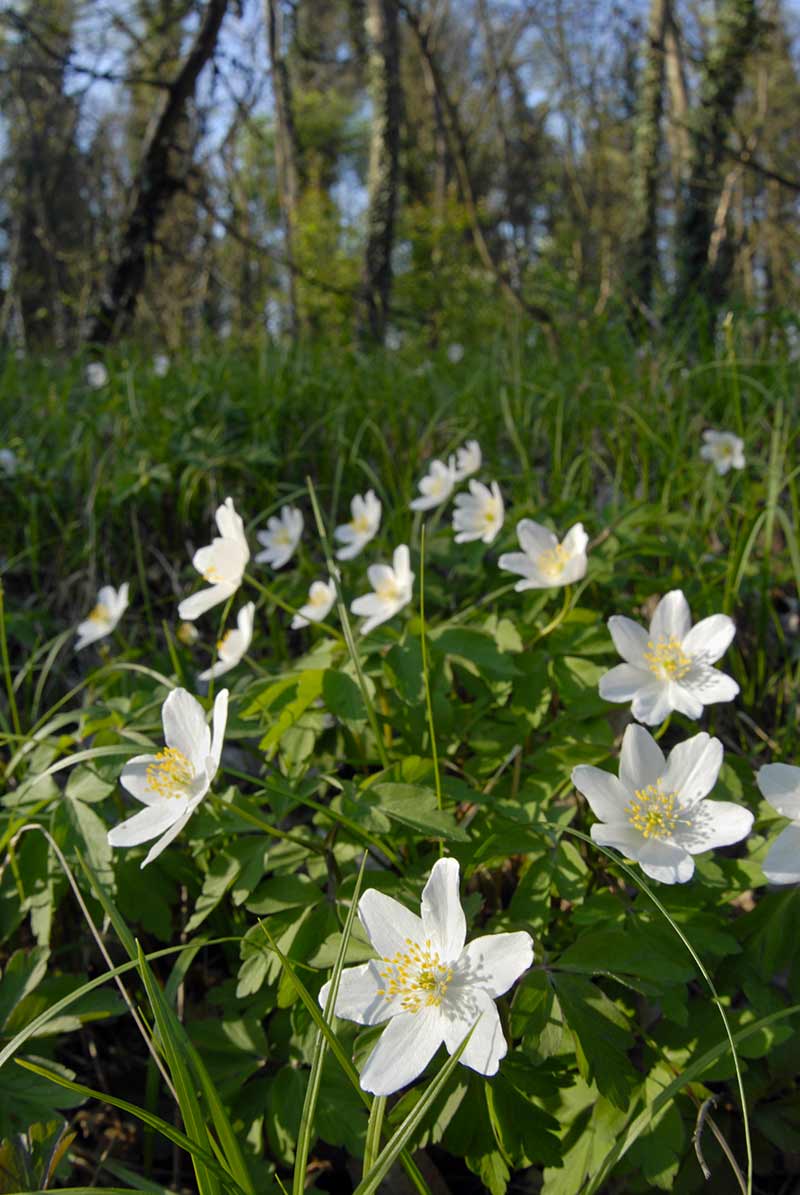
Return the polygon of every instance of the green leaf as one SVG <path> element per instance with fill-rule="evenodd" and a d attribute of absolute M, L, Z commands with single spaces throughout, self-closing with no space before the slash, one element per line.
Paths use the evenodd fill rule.
<path fill-rule="evenodd" d="M 561 974 L 550 974 L 550 981 L 554 988 L 566 1023 L 574 1039 L 579 1070 L 587 1083 L 594 1081 L 601 1092 L 620 1109 L 626 1108 L 635 1082 L 635 1075 L 625 1054 L 633 1045 L 633 1039 L 626 1018 L 613 1002 L 591 981 L 576 976 Z"/>
<path fill-rule="evenodd" d="M 28 951 L 20 950 L 14 952 L 7 962 L 0 986 L 0 1027 L 5 1028 L 14 1010 L 27 995 L 34 991 L 46 974 L 50 951 L 46 948 L 37 946 Z"/>
<path fill-rule="evenodd" d="M 446 627 L 429 630 L 429 638 L 435 650 L 439 653 L 456 659 L 471 670 L 490 681 L 510 680 L 519 674 L 514 660 L 508 655 L 500 650 L 492 635 L 474 628 Z"/>
<path fill-rule="evenodd" d="M 290 908 L 298 908 L 311 907 L 319 903 L 323 898 L 323 894 L 317 884 L 302 874 L 293 875 L 288 874 L 263 881 L 252 896 L 245 903 L 247 909 L 261 917 Z"/>
<path fill-rule="evenodd" d="M 356 682 L 347 673 L 328 669 L 323 673 L 322 696 L 325 706 L 332 715 L 345 722 L 365 722 L 368 717 L 362 694 Z"/>
<path fill-rule="evenodd" d="M 437 808 L 437 800 L 435 791 L 424 786 L 389 782 L 380 782 L 371 785 L 364 795 L 377 798 L 377 807 L 391 819 L 409 827 L 426 837 L 440 837 L 455 841 L 469 841 L 469 836 L 458 824 L 451 813 Z"/>

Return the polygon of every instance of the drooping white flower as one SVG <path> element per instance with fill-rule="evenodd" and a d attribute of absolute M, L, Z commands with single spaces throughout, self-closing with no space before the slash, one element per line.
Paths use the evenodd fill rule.
<path fill-rule="evenodd" d="M 211 544 L 198 550 L 193 557 L 193 566 L 210 584 L 210 588 L 201 590 L 182 601 L 178 608 L 179 618 L 192 621 L 212 607 L 227 600 L 241 584 L 245 568 L 250 556 L 242 519 L 235 510 L 232 498 L 227 497 L 224 503 L 217 508 L 215 519 L 220 535 L 214 538 Z"/>
<path fill-rule="evenodd" d="M 169 370 L 170 366 L 170 358 L 165 354 L 156 354 L 153 359 L 153 372 L 158 377 L 165 377 Z"/>
<path fill-rule="evenodd" d="M 533 957 L 532 939 L 526 931 L 483 936 L 465 945 L 466 923 L 459 897 L 459 864 L 451 858 L 437 861 L 422 893 L 420 917 L 373 888 L 362 893 L 357 913 L 379 958 L 342 972 L 334 1010 L 337 1016 L 370 1026 L 389 1022 L 360 1074 L 361 1088 L 376 1095 L 390 1095 L 418 1077 L 443 1042 L 452 1055 L 474 1025 L 475 1029 L 459 1061 L 481 1074 L 494 1075 L 508 1050 L 495 1003 L 531 965 Z M 319 1003 L 324 1009 L 330 984 L 326 982 L 319 994 Z"/>
<path fill-rule="evenodd" d="M 777 763 L 761 766 L 756 776 L 756 782 L 763 797 L 783 816 L 791 819 L 791 824 L 783 829 L 772 843 L 763 865 L 763 871 L 769 881 L 778 884 L 800 883 L 800 767 Z"/>
<path fill-rule="evenodd" d="M 502 496 L 497 482 L 493 481 L 490 488 L 472 478 L 469 484 L 470 493 L 460 493 L 456 495 L 453 522 L 456 544 L 480 540 L 487 544 L 491 544 L 503 526 L 504 518 L 504 505 Z"/>
<path fill-rule="evenodd" d="M 368 570 L 368 577 L 374 592 L 356 598 L 351 604 L 350 609 L 352 613 L 365 619 L 361 626 L 361 633 L 365 634 L 389 619 L 411 600 L 415 573 L 410 571 L 410 556 L 408 546 L 402 543 L 394 550 L 392 566 L 384 564 L 372 564 Z"/>
<path fill-rule="evenodd" d="M 17 472 L 19 465 L 18 458 L 14 451 L 8 448 L 4 448 L 0 450 L 0 472 L 7 477 L 13 477 Z"/>
<path fill-rule="evenodd" d="M 616 648 L 626 662 L 615 667 L 601 677 L 599 683 L 600 696 L 611 702 L 632 702 L 632 713 L 637 720 L 652 725 L 659 724 L 673 709 L 693 719 L 700 718 L 704 705 L 732 700 L 739 693 L 739 686 L 733 679 L 712 666 L 726 651 L 735 633 L 735 625 L 727 615 L 715 614 L 692 626 L 690 610 L 682 591 L 674 590 L 662 597 L 655 610 L 648 631 L 625 616 L 612 616 L 607 623 Z"/>
<path fill-rule="evenodd" d="M 742 439 L 729 432 L 719 432 L 712 430 L 704 430 L 703 435 L 705 442 L 700 448 L 700 457 L 711 462 L 719 475 L 724 475 L 732 468 L 739 470 L 745 468 L 745 460 L 743 452 L 744 443 Z"/>
<path fill-rule="evenodd" d="M 296 506 L 283 505 L 279 516 L 272 516 L 268 519 L 267 530 L 257 532 L 257 538 L 264 547 L 255 557 L 256 562 L 265 562 L 275 569 L 281 568 L 292 556 L 302 535 L 304 525 L 303 514 Z"/>
<path fill-rule="evenodd" d="M 332 579 L 330 582 L 316 581 L 311 584 L 307 602 L 298 609 L 291 624 L 291 629 L 298 629 L 308 626 L 310 622 L 321 622 L 327 617 L 336 599 L 336 586 Z"/>
<path fill-rule="evenodd" d="M 410 509 L 422 511 L 432 509 L 446 502 L 451 494 L 456 480 L 454 470 L 455 466 L 452 460 L 448 463 L 435 459 L 430 464 L 428 473 L 419 481 L 418 486 L 421 495 L 410 502 Z"/>
<path fill-rule="evenodd" d="M 217 645 L 218 660 L 209 668 L 200 674 L 198 678 L 202 682 L 221 676 L 236 666 L 249 649 L 253 634 L 255 606 L 253 602 L 249 602 L 239 610 L 237 617 L 237 628 L 228 630 L 219 641 Z"/>
<path fill-rule="evenodd" d="M 499 568 L 521 575 L 523 579 L 515 584 L 515 591 L 555 587 L 570 584 L 581 579 L 585 575 L 587 567 L 586 548 L 589 540 L 581 523 L 575 525 L 567 532 L 561 544 L 554 534 L 545 527 L 529 519 L 523 519 L 517 525 L 517 534 L 522 552 L 505 553 L 499 557 Z"/>
<path fill-rule="evenodd" d="M 482 465 L 482 454 L 479 441 L 472 439 L 457 449 L 454 472 L 455 482 L 460 482 L 478 472 Z"/>
<path fill-rule="evenodd" d="M 460 343 L 454 342 L 449 345 L 446 351 L 448 361 L 452 364 L 456 364 L 460 363 L 464 355 L 464 348 Z"/>
<path fill-rule="evenodd" d="M 654 738 L 640 725 L 628 725 L 623 738 L 618 778 L 594 766 L 578 765 L 572 772 L 573 785 L 581 792 L 600 821 L 591 827 L 591 838 L 601 844 L 611 846 L 639 863 L 647 876 L 666 883 L 684 883 L 694 874 L 693 855 L 742 840 L 751 830 L 754 815 L 744 807 L 731 802 L 704 800 L 716 782 L 723 758 L 722 742 L 703 732 L 675 746 L 666 760 Z"/>
<path fill-rule="evenodd" d="M 120 777 L 121 785 L 146 807 L 107 833 L 110 846 L 128 847 L 158 838 L 140 866 L 145 866 L 159 855 L 183 828 L 208 791 L 219 766 L 227 718 L 228 690 L 222 690 L 215 699 L 213 710 L 213 737 L 209 730 L 202 705 L 184 689 L 178 688 L 169 694 L 161 710 L 166 747 L 156 754 L 144 754 L 133 758 L 125 766 Z"/>
<path fill-rule="evenodd" d="M 94 361 L 87 364 L 85 374 L 88 385 L 94 389 L 99 389 L 106 385 L 109 379 L 107 368 L 102 362 Z"/>
<path fill-rule="evenodd" d="M 79 623 L 77 630 L 77 639 L 74 650 L 79 651 L 94 642 L 112 633 L 128 605 L 128 582 L 123 582 L 118 590 L 110 585 L 102 587 L 97 594 L 97 602 L 85 620 Z"/>
<path fill-rule="evenodd" d="M 359 554 L 365 545 L 373 539 L 379 529 L 382 512 L 382 505 L 372 489 L 362 496 L 356 494 L 351 501 L 351 521 L 336 527 L 333 532 L 334 538 L 345 545 L 336 552 L 336 558 L 342 561 L 352 559 Z"/>

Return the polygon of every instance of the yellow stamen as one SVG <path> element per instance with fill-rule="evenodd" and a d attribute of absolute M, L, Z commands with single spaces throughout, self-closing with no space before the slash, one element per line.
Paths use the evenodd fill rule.
<path fill-rule="evenodd" d="M 674 634 L 667 639 L 663 634 L 657 641 L 648 640 L 647 649 L 643 654 L 650 671 L 660 679 L 679 681 L 691 670 L 692 660 L 683 650 L 680 642 Z"/>
<path fill-rule="evenodd" d="M 635 792 L 634 796 L 625 809 L 629 823 L 647 839 L 652 838 L 660 840 L 671 836 L 679 824 L 691 826 L 691 819 L 679 816 L 682 811 L 676 793 L 664 793 L 660 780 Z"/>
<path fill-rule="evenodd" d="M 370 523 L 366 514 L 362 514 L 352 519 L 350 525 L 354 532 L 358 534 L 366 534 L 370 529 Z"/>
<path fill-rule="evenodd" d="M 559 544 L 553 548 L 548 549 L 539 554 L 537 561 L 537 565 L 540 571 L 546 576 L 554 578 L 560 576 L 570 559 L 568 551 L 564 549 L 563 545 Z"/>
<path fill-rule="evenodd" d="M 397 951 L 393 957 L 384 956 L 382 960 L 388 966 L 379 973 L 386 982 L 386 986 L 377 992 L 387 1000 L 399 998 L 401 1008 L 404 1012 L 417 1013 L 426 1007 L 439 1006 L 453 977 L 453 969 L 441 961 L 438 951 L 432 951 L 430 938 L 423 947 L 409 939 L 405 939 L 407 950 L 403 952 Z"/>
<path fill-rule="evenodd" d="M 106 622 L 110 621 L 111 613 L 108 607 L 101 603 L 97 603 L 88 616 L 88 620 L 96 622 Z"/>
<path fill-rule="evenodd" d="M 161 797 L 167 798 L 184 796 L 194 777 L 194 770 L 190 762 L 182 752 L 175 748 L 166 748 L 155 755 L 155 761 L 147 767 L 146 775 L 147 787 Z"/>

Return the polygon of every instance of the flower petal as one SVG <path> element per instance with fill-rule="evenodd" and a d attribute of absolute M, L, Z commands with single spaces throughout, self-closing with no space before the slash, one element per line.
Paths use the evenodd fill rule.
<path fill-rule="evenodd" d="M 734 700 L 740 691 L 738 683 L 728 675 L 713 667 L 701 663 L 693 667 L 691 671 L 678 685 L 684 692 L 688 693 L 703 705 Z M 695 717 L 701 716 L 696 713 Z"/>
<path fill-rule="evenodd" d="M 584 555 L 588 542 L 588 536 L 583 527 L 582 523 L 578 523 L 568 530 L 564 537 L 561 545 L 565 552 L 571 557 Z"/>
<path fill-rule="evenodd" d="M 664 772 L 666 762 L 663 753 L 654 738 L 642 726 L 630 725 L 626 729 L 622 742 L 619 773 L 622 786 L 631 794 L 656 782 Z"/>
<path fill-rule="evenodd" d="M 184 599 L 178 606 L 178 614 L 181 619 L 188 621 L 193 621 L 208 610 L 225 601 L 234 592 L 236 587 L 224 582 L 199 591 Z"/>
<path fill-rule="evenodd" d="M 641 626 L 631 619 L 620 615 L 615 615 L 610 618 L 607 625 L 617 651 L 624 660 L 640 669 L 645 669 L 644 655 L 649 639 L 648 632 Z"/>
<path fill-rule="evenodd" d="M 335 1016 L 366 1025 L 373 1025 L 381 1023 L 398 1012 L 396 1002 L 387 999 L 383 993 L 385 982 L 380 974 L 378 963 L 374 960 L 360 966 L 343 969 L 341 976 L 334 1010 Z M 318 998 L 320 1006 L 324 1010 L 330 987 L 329 980 L 323 985 Z"/>
<path fill-rule="evenodd" d="M 773 763 L 761 767 L 756 775 L 756 783 L 763 797 L 783 816 L 795 819 L 800 818 L 800 768 L 780 763 Z"/>
<path fill-rule="evenodd" d="M 532 561 L 525 553 L 520 552 L 502 553 L 498 561 L 498 567 L 503 570 L 518 574 L 524 576 L 531 576 L 538 573 Z"/>
<path fill-rule="evenodd" d="M 694 873 L 694 862 L 685 848 L 669 841 L 644 838 L 641 832 L 630 825 L 621 824 L 611 825 L 596 823 L 591 828 L 591 839 L 601 844 L 614 847 L 624 855 L 638 862 L 649 877 L 667 883 L 686 882 Z"/>
<path fill-rule="evenodd" d="M 457 1048 L 474 1024 L 474 1031 L 460 1059 L 461 1063 L 483 1075 L 494 1075 L 498 1070 L 500 1061 L 507 1052 L 507 1045 L 494 1001 L 488 992 L 479 989 L 470 993 L 470 999 L 451 1013 L 449 1009 L 443 1017 L 444 1039 L 447 1050 L 451 1055 Z"/>
<path fill-rule="evenodd" d="M 205 714 L 199 702 L 183 688 L 177 688 L 169 694 L 162 708 L 162 718 L 165 740 L 168 747 L 178 750 L 191 762 L 196 773 L 205 769 L 205 762 L 210 750 L 211 736 L 205 720 Z"/>
<path fill-rule="evenodd" d="M 398 950 L 404 952 L 408 940 L 420 944 L 424 942 L 425 936 L 422 920 L 399 902 L 375 889 L 369 889 L 361 895 L 358 906 L 358 915 L 376 952 L 383 957 L 392 957 Z"/>
<path fill-rule="evenodd" d="M 140 865 L 140 869 L 142 869 L 155 859 L 173 841 L 186 825 L 194 808 L 190 808 L 178 821 L 165 832 L 151 848 L 147 855 Z"/>
<path fill-rule="evenodd" d="M 722 614 L 714 614 L 700 621 L 687 634 L 682 645 L 684 652 L 691 657 L 703 659 L 706 663 L 711 664 L 720 659 L 730 645 L 736 630 L 735 624 L 731 618 Z"/>
<path fill-rule="evenodd" d="M 524 931 L 488 935 L 475 939 L 466 945 L 459 960 L 453 982 L 455 993 L 462 982 L 480 988 L 496 999 L 506 992 L 519 977 L 533 964 L 533 943 L 530 934 Z"/>
<path fill-rule="evenodd" d="M 703 800 L 686 814 L 691 825 L 686 826 L 679 824 L 673 836 L 675 841 L 692 854 L 697 854 L 707 850 L 739 842 L 750 833 L 753 823 L 753 814 L 745 807 L 733 802 L 710 800 Z"/>
<path fill-rule="evenodd" d="M 188 804 L 188 797 L 161 799 L 157 804 L 148 805 L 130 818 L 109 830 L 107 837 L 109 845 L 116 847 L 125 847 L 134 846 L 157 837 L 183 817 Z"/>
<path fill-rule="evenodd" d="M 213 709 L 213 734 L 211 744 L 210 755 L 214 765 L 213 771 L 208 774 L 209 784 L 213 779 L 219 766 L 227 721 L 229 692 L 227 689 L 223 689 L 216 696 Z"/>
<path fill-rule="evenodd" d="M 687 806 L 706 796 L 716 783 L 723 760 L 723 747 L 719 739 L 709 737 L 705 731 L 675 746 L 670 753 L 661 781 L 665 792 L 678 794 L 681 805 Z"/>
<path fill-rule="evenodd" d="M 630 800 L 633 790 L 628 791 L 616 776 L 591 765 L 577 765 L 572 772 L 572 782 L 577 790 L 586 798 L 595 816 L 606 822 L 617 822 L 624 814 L 624 808 Z"/>
<path fill-rule="evenodd" d="M 659 724 L 673 709 L 670 684 L 654 677 L 637 691 L 632 700 L 631 708 L 633 715 L 638 721 L 651 725 Z"/>
<path fill-rule="evenodd" d="M 779 884 L 794 883 L 800 881 L 800 825 L 793 824 L 786 827 L 777 837 L 771 845 L 763 865 L 763 871 L 769 882 Z"/>
<path fill-rule="evenodd" d="M 375 1095 L 389 1095 L 410 1083 L 420 1075 L 444 1039 L 442 1018 L 438 1007 L 424 1008 L 420 1013 L 402 1013 L 392 1018 L 369 1057 L 361 1073 L 360 1082 L 363 1089 Z"/>
<path fill-rule="evenodd" d="M 443 962 L 454 962 L 462 952 L 466 936 L 466 922 L 459 895 L 459 864 L 455 859 L 447 858 L 436 861 L 422 892 L 421 905 L 422 922 L 426 939 L 430 938 L 435 947 L 440 953 Z"/>
<path fill-rule="evenodd" d="M 650 685 L 652 679 L 651 674 L 629 663 L 624 663 L 614 667 L 599 678 L 599 694 L 605 700 L 613 702 L 626 702 L 632 700 L 643 687 Z"/>
<path fill-rule="evenodd" d="M 517 524 L 516 530 L 519 543 L 525 554 L 531 559 L 537 558 L 542 552 L 554 549 L 559 543 L 554 533 L 542 525 L 528 519 L 522 519 Z"/>
<path fill-rule="evenodd" d="M 144 754 L 128 760 L 123 769 L 119 779 L 123 787 L 136 799 L 146 805 L 154 804 L 162 799 L 161 795 L 150 787 L 147 778 L 147 769 L 156 762 L 156 756 L 152 754 Z"/>
<path fill-rule="evenodd" d="M 697 690 L 691 686 L 691 677 L 687 676 L 682 682 L 672 681 L 668 683 L 669 700 L 673 709 L 696 721 L 703 715 L 703 702 Z"/>
<path fill-rule="evenodd" d="M 688 604 L 682 590 L 673 590 L 662 597 L 657 606 L 650 624 L 650 638 L 657 641 L 663 637 L 667 641 L 674 636 L 681 644 L 691 629 L 691 616 Z"/>

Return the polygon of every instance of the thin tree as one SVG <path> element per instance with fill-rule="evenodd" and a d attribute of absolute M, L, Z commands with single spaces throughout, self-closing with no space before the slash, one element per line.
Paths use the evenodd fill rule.
<path fill-rule="evenodd" d="M 290 76 L 282 50 L 282 12 L 279 0 L 266 0 L 266 15 L 269 51 L 275 112 L 275 154 L 278 190 L 278 200 L 284 239 L 284 256 L 288 275 L 289 315 L 291 334 L 296 337 L 300 321 L 298 306 L 296 271 L 295 232 L 298 224 L 299 178 L 299 151 L 294 118 L 294 108 Z"/>

